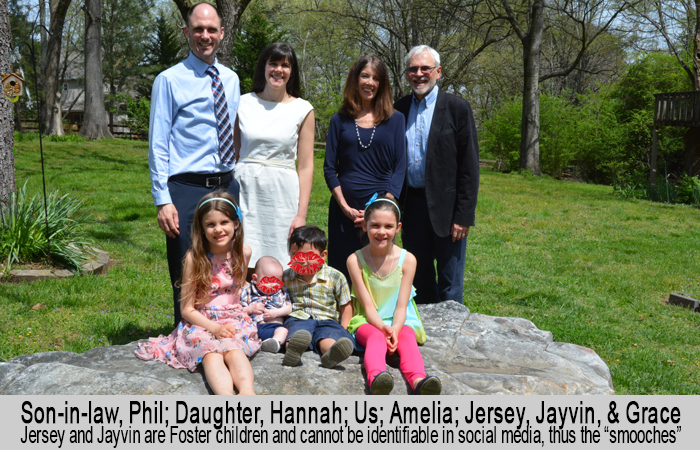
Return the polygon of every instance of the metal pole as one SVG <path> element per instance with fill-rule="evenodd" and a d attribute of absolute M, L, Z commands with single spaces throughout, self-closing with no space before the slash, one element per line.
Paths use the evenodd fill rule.
<path fill-rule="evenodd" d="M 667 199 L 667 203 L 670 203 L 669 186 L 668 180 L 667 167 L 666 160 L 664 160 L 665 177 L 666 187 Z"/>
<path fill-rule="evenodd" d="M 36 57 L 34 49 L 34 35 L 39 27 L 43 27 L 50 36 L 52 35 L 44 25 L 35 23 L 35 24 L 30 35 L 31 45 L 24 41 L 19 41 L 29 47 L 32 60 L 32 64 L 34 72 L 35 92 L 37 103 L 38 113 L 37 113 L 39 133 L 40 148 L 43 192 L 44 200 L 45 223 L 47 243 L 47 253 L 48 263 L 51 264 L 50 232 L 48 222 L 47 197 L 46 192 L 45 171 L 42 136 L 41 117 L 42 110 L 41 105 L 38 88 L 36 61 Z"/>
<path fill-rule="evenodd" d="M 652 131 L 652 150 L 650 168 L 650 185 L 652 188 L 655 186 L 655 182 L 657 170 L 657 164 L 658 142 L 658 132 L 655 124 Z"/>

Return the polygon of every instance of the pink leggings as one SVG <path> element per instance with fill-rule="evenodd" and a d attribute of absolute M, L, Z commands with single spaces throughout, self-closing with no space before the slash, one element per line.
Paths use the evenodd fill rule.
<path fill-rule="evenodd" d="M 364 357 L 364 363 L 370 385 L 378 374 L 386 370 L 387 343 L 384 333 L 371 324 L 367 323 L 357 328 L 356 335 L 357 342 L 366 349 Z M 400 357 L 400 369 L 413 389 L 415 378 L 426 378 L 423 359 L 418 348 L 414 331 L 409 326 L 403 326 L 399 333 L 397 351 Z"/>

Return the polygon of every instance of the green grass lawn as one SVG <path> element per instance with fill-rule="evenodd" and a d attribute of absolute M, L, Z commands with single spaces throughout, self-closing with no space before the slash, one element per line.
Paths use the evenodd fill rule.
<path fill-rule="evenodd" d="M 564 182 L 484 171 L 482 175 L 476 227 L 470 231 L 467 259 L 464 303 L 473 312 L 502 316 L 518 316 L 531 320 L 541 329 L 552 331 L 555 339 L 592 348 L 608 363 L 618 394 L 700 394 L 700 314 L 666 304 L 670 292 L 681 292 L 700 299 L 700 210 L 691 207 L 620 199 L 612 195 L 612 187 Z M 109 274 L 27 284 L 0 284 L 0 357 L 6 360 L 25 353 L 60 350 L 80 352 L 96 346 L 125 343 L 172 330 L 172 305 L 163 234 L 157 227 L 150 192 L 146 143 L 104 139 L 98 142 L 44 142 L 48 189 L 66 190 L 85 200 L 85 207 L 91 215 L 88 233 L 116 262 Z M 42 189 L 38 141 L 16 143 L 17 185 L 27 180 L 30 193 Z M 322 153 L 318 154 L 308 222 L 326 228 L 329 194 L 322 177 Z"/>

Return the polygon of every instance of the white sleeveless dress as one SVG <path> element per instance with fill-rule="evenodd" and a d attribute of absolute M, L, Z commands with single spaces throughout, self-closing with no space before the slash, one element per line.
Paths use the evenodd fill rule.
<path fill-rule="evenodd" d="M 244 230 L 245 242 L 252 248 L 252 256 L 248 265 L 252 268 L 261 256 L 274 256 L 285 268 L 290 259 L 287 250 L 287 239 L 290 226 L 298 211 L 299 193 L 299 183 L 295 162 L 297 155 L 297 145 L 301 124 L 313 107 L 308 101 L 299 98 L 287 103 L 270 102 L 258 98 L 255 93 L 242 95 L 237 113 L 241 135 L 241 147 L 239 160 L 235 167 L 234 175 L 240 186 L 240 204 Z"/>

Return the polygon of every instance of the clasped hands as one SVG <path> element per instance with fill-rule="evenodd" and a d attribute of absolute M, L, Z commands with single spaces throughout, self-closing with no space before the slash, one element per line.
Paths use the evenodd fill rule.
<path fill-rule="evenodd" d="M 236 329 L 233 325 L 229 324 L 225 324 L 219 326 L 217 330 L 213 333 L 216 339 L 234 338 L 236 334 Z"/>
<path fill-rule="evenodd" d="M 244 308 L 245 312 L 250 315 L 257 314 L 262 314 L 264 322 L 277 318 L 279 315 L 279 309 L 265 309 L 264 303 L 260 302 L 255 303 L 251 304 Z"/>
<path fill-rule="evenodd" d="M 358 210 L 347 206 L 343 209 L 343 213 L 351 220 L 352 220 L 357 228 L 361 228 L 364 220 L 364 210 Z"/>
<path fill-rule="evenodd" d="M 395 354 L 398 344 L 398 338 L 399 330 L 391 326 L 385 324 L 382 330 L 383 334 L 384 333 L 387 344 L 387 350 L 389 354 Z"/>

